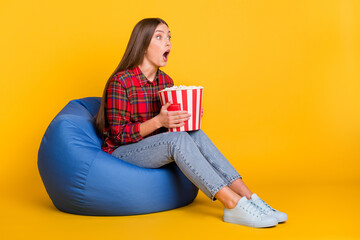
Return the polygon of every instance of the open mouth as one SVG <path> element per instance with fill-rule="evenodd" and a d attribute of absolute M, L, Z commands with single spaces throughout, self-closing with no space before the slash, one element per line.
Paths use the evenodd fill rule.
<path fill-rule="evenodd" d="M 167 50 L 163 55 L 164 62 L 165 61 L 169 60 L 168 59 L 168 55 L 169 57 L 170 50 Z"/>

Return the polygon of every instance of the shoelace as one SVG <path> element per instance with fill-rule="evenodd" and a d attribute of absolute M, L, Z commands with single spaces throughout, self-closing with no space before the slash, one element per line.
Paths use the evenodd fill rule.
<path fill-rule="evenodd" d="M 258 216 L 261 216 L 265 214 L 257 205 L 250 201 L 249 201 L 246 206 L 244 206 L 245 211 L 246 211 L 250 214 Z"/>
<path fill-rule="evenodd" d="M 262 199 L 258 199 L 254 201 L 255 203 L 253 204 L 264 212 L 266 213 L 270 213 L 275 211 L 275 209 L 274 209 L 270 206 L 264 201 Z"/>

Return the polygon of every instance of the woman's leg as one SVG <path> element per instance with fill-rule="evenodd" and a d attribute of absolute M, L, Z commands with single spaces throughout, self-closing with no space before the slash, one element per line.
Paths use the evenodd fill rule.
<path fill-rule="evenodd" d="M 238 173 L 230 163 L 217 148 L 205 133 L 201 130 L 191 131 L 187 132 L 192 138 L 197 145 L 200 151 L 206 159 L 228 184 L 227 184 L 230 188 L 232 190 L 236 193 L 241 196 L 246 196 L 249 200 L 252 194 L 252 193 L 245 184 L 242 179 Z"/>
<path fill-rule="evenodd" d="M 241 196 L 240 196 L 230 188 L 226 186 L 225 187 L 221 189 L 215 194 L 215 198 L 219 200 L 225 207 L 229 209 L 233 209 L 241 198 Z"/>
<path fill-rule="evenodd" d="M 245 197 L 241 197 L 229 187 L 226 185 L 228 184 L 216 171 L 203 155 L 197 145 L 189 134 L 185 132 L 171 132 L 167 133 L 161 133 L 144 139 L 136 143 L 124 145 L 118 148 L 111 154 L 123 160 L 142 167 L 157 168 L 170 162 L 175 161 L 177 165 L 188 178 L 191 181 L 206 195 L 213 201 L 217 199 L 225 206 L 223 220 L 227 222 L 256 227 L 264 227 L 273 226 L 277 224 L 276 218 L 269 216 L 262 216 L 262 212 L 249 200 Z M 229 179 L 233 178 L 227 173 L 225 178 Z"/>
<path fill-rule="evenodd" d="M 145 138 L 139 142 L 125 145 L 118 147 L 112 154 L 112 155 L 137 166 L 149 168 L 157 168 L 169 163 L 175 161 L 177 165 L 188 178 L 206 195 L 213 201 L 216 200 L 215 196 L 219 191 L 225 187 L 225 189 L 218 194 L 219 198 L 219 201 L 223 203 L 225 207 L 230 207 L 241 198 L 227 186 L 228 183 L 222 179 L 212 166 L 204 157 L 190 135 L 185 132 L 166 132 Z M 234 176 L 227 176 L 234 179 L 239 176 L 234 173 Z"/>
<path fill-rule="evenodd" d="M 253 194 L 251 190 L 246 186 L 242 179 L 237 179 L 231 183 L 230 187 L 231 189 L 242 197 L 242 196 L 246 196 L 247 199 L 250 199 L 252 194 Z"/>
<path fill-rule="evenodd" d="M 219 191 L 215 196 L 216 198 L 225 203 L 225 208 L 231 208 L 225 211 L 229 212 L 233 208 L 235 208 L 234 199 L 238 198 L 237 196 L 243 197 L 244 196 L 260 209 L 261 209 L 267 214 L 275 218 L 275 221 L 282 222 L 287 220 L 287 215 L 274 209 L 267 204 L 255 194 L 253 194 L 243 181 L 242 178 L 237 178 L 232 181 L 230 180 L 234 178 L 229 177 L 229 175 L 234 175 L 236 171 L 227 160 L 220 152 L 202 130 L 198 130 L 196 131 L 190 131 L 187 133 L 191 136 L 201 152 L 208 161 L 219 173 L 223 174 L 223 178 L 227 179 L 230 184 Z M 274 221 L 269 218 L 269 223 L 265 223 L 260 221 L 259 225 L 273 225 Z M 230 220 L 226 220 L 232 222 L 237 222 L 237 220 Z M 247 202 L 242 200 L 238 202 Z M 264 220 L 265 222 L 268 220 Z M 236 209 L 233 210 L 237 211 Z"/>

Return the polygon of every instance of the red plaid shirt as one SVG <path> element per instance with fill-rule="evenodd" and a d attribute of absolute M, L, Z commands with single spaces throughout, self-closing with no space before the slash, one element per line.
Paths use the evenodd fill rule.
<path fill-rule="evenodd" d="M 161 108 L 161 104 L 158 92 L 163 89 L 174 85 L 173 81 L 169 76 L 158 68 L 155 79 L 151 82 L 147 79 L 138 66 L 116 73 L 110 81 L 108 86 L 105 107 L 106 108 L 105 115 L 106 113 L 105 127 L 103 132 L 105 137 L 102 147 L 102 150 L 111 154 L 115 149 L 121 145 L 137 142 L 143 139 L 140 133 L 140 123 L 144 122 L 154 117 L 159 114 Z M 163 127 L 146 136 L 146 137 L 167 131 L 167 129 Z"/>

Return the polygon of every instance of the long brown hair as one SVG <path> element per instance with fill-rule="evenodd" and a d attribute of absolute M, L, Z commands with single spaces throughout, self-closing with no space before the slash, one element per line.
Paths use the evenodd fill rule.
<path fill-rule="evenodd" d="M 106 108 L 105 110 L 106 105 L 107 91 L 109 83 L 115 74 L 124 70 L 133 68 L 142 63 L 144 56 L 145 52 L 149 45 L 154 32 L 157 26 L 161 23 L 168 25 L 165 21 L 159 18 L 145 18 L 137 23 L 134 28 L 132 32 L 131 36 L 124 54 L 120 62 L 117 67 L 114 71 L 110 76 L 106 84 L 101 101 L 100 107 L 98 113 L 94 116 L 95 120 L 95 126 L 97 134 L 104 140 L 103 131 L 105 126 L 106 116 Z"/>

